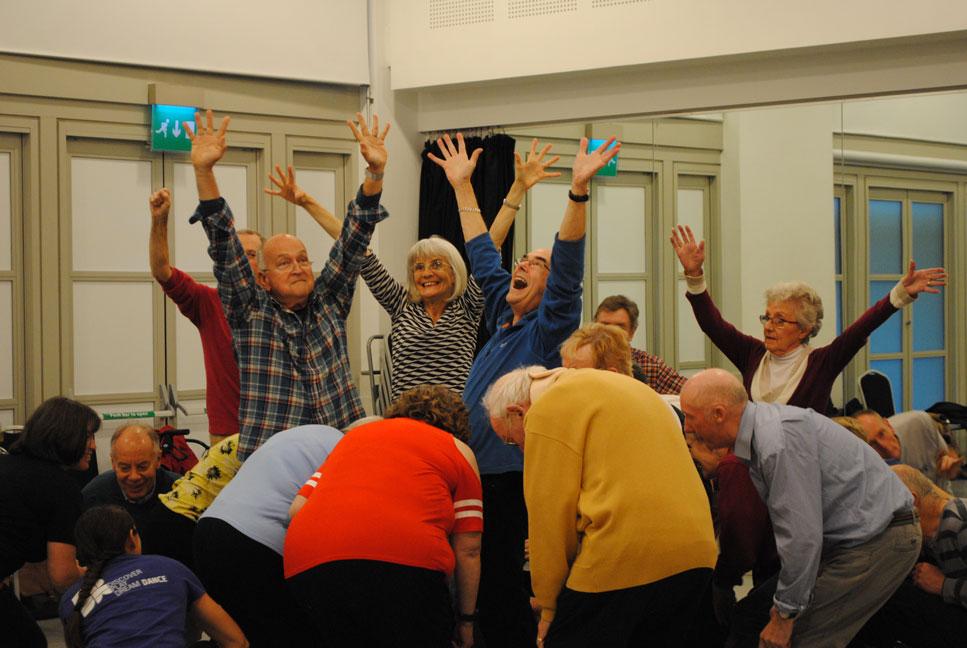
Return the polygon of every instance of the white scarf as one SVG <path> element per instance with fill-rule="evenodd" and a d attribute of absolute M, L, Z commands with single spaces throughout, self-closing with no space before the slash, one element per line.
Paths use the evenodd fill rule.
<path fill-rule="evenodd" d="M 797 349 L 784 356 L 777 356 L 768 351 L 764 355 L 753 377 L 750 391 L 753 401 L 787 404 L 789 399 L 800 383 L 805 371 L 809 355 L 813 349 L 806 345 L 801 345 Z"/>

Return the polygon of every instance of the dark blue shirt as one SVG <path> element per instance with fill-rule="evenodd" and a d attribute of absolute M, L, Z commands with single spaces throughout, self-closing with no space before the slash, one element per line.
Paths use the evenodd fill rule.
<path fill-rule="evenodd" d="M 472 273 L 485 295 L 485 315 L 488 329 L 492 336 L 473 362 L 463 395 L 464 401 L 470 413 L 471 443 L 482 475 L 523 470 L 523 457 L 519 448 L 505 445 L 495 436 L 481 400 L 491 384 L 506 373 L 523 366 L 538 364 L 549 368 L 561 366 L 559 347 L 580 325 L 581 319 L 585 240 L 563 241 L 555 238 L 546 288 L 538 308 L 528 313 L 515 324 L 502 327 L 513 320 L 513 311 L 505 299 L 510 288 L 511 274 L 500 265 L 500 256 L 487 233 L 465 243 Z"/>

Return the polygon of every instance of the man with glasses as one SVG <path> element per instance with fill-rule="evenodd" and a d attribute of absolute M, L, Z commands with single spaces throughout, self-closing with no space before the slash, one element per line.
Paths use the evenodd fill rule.
<path fill-rule="evenodd" d="M 595 151 L 587 152 L 587 138 L 582 138 L 573 166 L 569 199 L 553 251 L 542 248 L 521 256 L 511 274 L 500 266 L 500 253 L 489 236 L 470 179 L 482 150 L 478 149 L 468 156 L 463 136 L 459 133 L 455 144 L 448 135 L 437 141 L 443 159 L 430 153 L 429 158 L 443 168 L 455 192 L 472 273 L 484 292 L 486 325 L 492 336 L 472 364 L 463 397 L 470 413 L 471 441 L 480 469 L 488 524 L 483 540 L 480 589 L 478 599 L 480 626 L 487 645 L 504 647 L 533 646 L 536 630 L 522 569 L 524 540 L 527 536 L 527 520 L 522 483 L 523 457 L 519 448 L 502 444 L 494 433 L 481 398 L 493 382 L 510 371 L 525 365 L 560 366 L 559 346 L 580 324 L 587 202 L 591 177 L 618 152 L 620 143 L 611 148 L 613 137 Z"/>
<path fill-rule="evenodd" d="M 349 206 L 343 228 L 318 276 L 314 276 L 304 243 L 287 233 L 268 238 L 259 254 L 258 275 L 251 268 L 234 226 L 231 210 L 220 194 L 213 170 L 227 148 L 225 137 L 229 120 L 226 116 L 216 131 L 210 109 L 204 122 L 197 113 L 195 130 L 186 123 L 192 143 L 191 158 L 195 171 L 200 203 L 190 222 L 201 221 L 209 238 L 219 293 L 234 340 L 240 373 L 239 441 L 238 457 L 244 460 L 275 432 L 304 424 L 319 424 L 342 428 L 365 414 L 351 375 L 345 327 L 363 255 L 377 223 L 389 215 L 379 202 L 387 156 L 385 142 L 388 126 L 380 134 L 378 120 L 374 115 L 371 131 L 361 114 L 357 113 L 358 125 L 348 122 L 368 166 L 363 186 Z"/>

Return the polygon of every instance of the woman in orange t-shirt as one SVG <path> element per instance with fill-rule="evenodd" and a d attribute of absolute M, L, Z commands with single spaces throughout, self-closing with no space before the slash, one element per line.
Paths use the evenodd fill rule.
<path fill-rule="evenodd" d="M 386 413 L 386 419 L 350 430 L 294 499 L 284 550 L 285 576 L 299 602 L 310 611 L 322 643 L 329 647 L 410 645 L 450 647 L 452 638 L 461 646 L 471 646 L 479 572 L 480 537 L 483 525 L 481 484 L 474 456 L 466 442 L 469 438 L 468 414 L 458 395 L 441 386 L 420 386 L 403 393 Z M 457 598 L 456 634 L 448 580 L 451 573 L 455 577 Z"/>

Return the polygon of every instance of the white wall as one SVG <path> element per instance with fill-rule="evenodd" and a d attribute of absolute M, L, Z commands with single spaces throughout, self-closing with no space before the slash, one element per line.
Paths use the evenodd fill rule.
<path fill-rule="evenodd" d="M 827 324 L 813 344 L 820 347 L 834 337 L 835 308 L 834 263 L 834 234 L 832 212 L 833 170 L 830 126 L 835 105 L 812 106 L 737 111 L 726 114 L 723 124 L 724 149 L 722 159 L 722 243 L 718 253 L 722 262 L 723 310 L 725 316 L 743 331 L 757 336 L 762 331 L 757 316 L 764 312 L 763 291 L 773 283 L 790 280 L 805 281 L 816 289 L 826 306 L 825 320 Z"/>
<path fill-rule="evenodd" d="M 946 32 L 967 28 L 967 4 L 953 0 L 920 0 L 916 5 L 896 0 L 814 0 L 806 2 L 768 0 L 502 0 L 396 0 L 389 15 L 395 30 L 406 37 L 395 40 L 392 50 L 395 89 L 456 84 L 735 55 Z"/>
<path fill-rule="evenodd" d="M 842 119 L 845 133 L 902 138 L 960 144 L 967 144 L 967 92 L 962 92 L 905 97 L 892 97 L 846 102 L 843 106 Z M 838 131 L 839 114 L 833 129 Z"/>
<path fill-rule="evenodd" d="M 368 84 L 367 6 L 360 0 L 275 0 L 270 3 L 224 0 L 147 2 L 143 0 L 33 0 L 29 2 L 9 0 L 0 3 L 0 51 L 4 52 L 201 71 L 359 85 Z"/>

